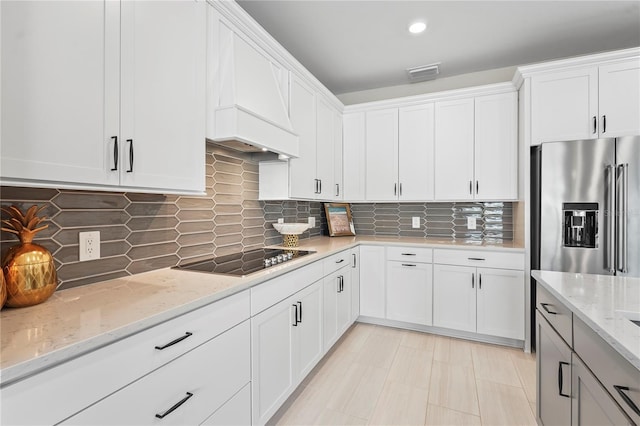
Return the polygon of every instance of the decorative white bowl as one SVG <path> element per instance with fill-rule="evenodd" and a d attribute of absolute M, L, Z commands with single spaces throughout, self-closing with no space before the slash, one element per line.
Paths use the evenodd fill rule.
<path fill-rule="evenodd" d="M 306 231 L 311 226 L 307 223 L 274 223 L 273 226 L 277 231 L 284 235 L 299 235 Z"/>

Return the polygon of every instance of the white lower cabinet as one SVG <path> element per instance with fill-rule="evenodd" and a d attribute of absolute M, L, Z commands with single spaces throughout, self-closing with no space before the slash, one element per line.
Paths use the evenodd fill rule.
<path fill-rule="evenodd" d="M 356 247 L 351 250 L 351 322 L 355 322 L 360 314 L 360 247 Z"/>
<path fill-rule="evenodd" d="M 324 352 L 328 351 L 350 325 L 352 321 L 351 310 L 351 265 L 348 264 L 338 270 L 327 276 L 323 280 L 324 312 L 323 324 L 324 344 Z"/>
<path fill-rule="evenodd" d="M 257 315 L 251 319 L 252 327 L 252 424 L 265 424 L 285 401 L 298 384 L 323 355 L 322 344 L 322 282 L 318 281 Z"/>
<path fill-rule="evenodd" d="M 433 315 L 433 326 L 471 332 L 476 332 L 476 301 L 475 278 L 475 268 L 471 267 L 444 265 L 435 264 L 434 269 L 434 276 L 433 299 L 434 304 Z"/>
<path fill-rule="evenodd" d="M 206 420 L 216 408 L 221 406 L 240 389 L 250 382 L 250 333 L 249 320 L 239 325 L 136 381 L 63 422 L 63 424 L 92 425 L 140 425 L 155 424 L 160 420 L 165 424 L 176 425 L 199 424 Z"/>
<path fill-rule="evenodd" d="M 381 318 L 385 318 L 385 247 L 379 246 L 360 246 L 360 315 L 365 316 Z"/>
<path fill-rule="evenodd" d="M 432 325 L 432 264 L 390 261 L 387 264 L 386 309 L 386 319 L 425 325 Z"/>
<path fill-rule="evenodd" d="M 520 340 L 524 340 L 524 271 L 447 265 L 434 265 L 434 326 Z"/>

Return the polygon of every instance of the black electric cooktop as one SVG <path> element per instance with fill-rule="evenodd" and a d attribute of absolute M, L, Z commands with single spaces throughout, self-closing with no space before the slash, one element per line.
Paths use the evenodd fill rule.
<path fill-rule="evenodd" d="M 298 258 L 315 252 L 310 251 L 291 249 L 273 249 L 263 248 L 217 257 L 174 267 L 174 269 L 238 276 L 243 276 L 269 268 Z"/>

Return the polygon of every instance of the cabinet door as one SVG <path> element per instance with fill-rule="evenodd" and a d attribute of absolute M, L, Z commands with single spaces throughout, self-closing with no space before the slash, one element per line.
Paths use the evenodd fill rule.
<path fill-rule="evenodd" d="M 626 416 L 623 411 L 602 386 L 576 354 L 572 352 L 572 418 L 571 416 L 572 425 L 576 426 L 591 425 L 595 426 L 610 425 L 629 425 L 633 424 Z"/>
<path fill-rule="evenodd" d="M 385 248 L 380 246 L 360 246 L 360 315 L 367 316 L 378 318 L 385 318 Z"/>
<path fill-rule="evenodd" d="M 343 200 L 343 190 L 344 186 L 343 179 L 343 145 L 342 114 L 338 111 L 334 109 L 333 112 L 334 119 L 333 123 L 334 139 L 333 138 L 334 146 L 334 156 L 333 160 L 334 170 L 334 178 L 333 182 L 334 190 L 332 191 L 333 197 L 330 199 L 337 200 Z"/>
<path fill-rule="evenodd" d="M 323 299 L 324 303 L 323 308 L 324 313 L 323 320 L 323 339 L 325 352 L 328 351 L 333 344 L 337 340 L 338 328 L 337 323 L 338 297 L 340 290 L 340 279 L 341 271 L 337 271 L 323 278 Z"/>
<path fill-rule="evenodd" d="M 348 113 L 343 115 L 343 196 L 344 200 L 353 201 L 361 201 L 365 200 L 365 136 L 365 112 L 359 112 L 357 113 Z"/>
<path fill-rule="evenodd" d="M 589 139 L 598 137 L 597 119 L 598 113 L 598 73 L 595 67 L 567 71 L 532 77 L 531 100 L 532 105 L 531 120 L 531 138 L 532 144 L 537 145 L 544 142 Z"/>
<path fill-rule="evenodd" d="M 392 108 L 383 110 L 366 112 L 366 176 L 365 183 L 366 199 L 372 201 L 396 200 L 398 195 L 398 108 Z"/>
<path fill-rule="evenodd" d="M 169 1 L 165 2 L 122 2 L 121 87 L 121 155 L 120 160 L 121 184 L 130 187 L 152 188 L 185 191 L 204 191 L 206 104 L 206 3 L 190 1 Z"/>
<path fill-rule="evenodd" d="M 293 296 L 293 303 L 297 304 L 299 310 L 298 314 L 300 320 L 294 330 L 293 338 L 294 342 L 292 346 L 294 351 L 294 357 L 293 361 L 294 371 L 294 388 L 308 374 L 323 356 L 323 337 L 322 333 L 323 311 L 322 295 L 323 293 L 322 282 L 318 281 Z"/>
<path fill-rule="evenodd" d="M 433 268 L 433 326 L 472 332 L 476 332 L 476 287 L 475 268 L 469 267 L 442 265 L 435 264 Z"/>
<path fill-rule="evenodd" d="M 523 271 L 482 268 L 477 268 L 477 333 L 514 339 L 524 340 L 525 301 L 524 286 L 524 275 Z"/>
<path fill-rule="evenodd" d="M 512 92 L 501 94 L 475 97 L 475 176 L 474 195 L 475 199 L 488 200 L 508 200 L 517 198 L 518 176 L 517 168 L 518 162 L 517 111 L 517 92 Z"/>
<path fill-rule="evenodd" d="M 4 1 L 0 3 L 2 48 L 1 52 L 2 74 L 0 167 L 2 179 L 28 179 L 62 183 L 105 184 L 119 184 L 119 174 L 109 170 L 114 167 L 114 141 L 111 137 L 118 137 L 119 87 L 119 3 L 99 1 L 83 2 L 54 2 Z"/>
<path fill-rule="evenodd" d="M 290 119 L 294 132 L 298 134 L 299 140 L 299 157 L 290 159 L 289 162 L 290 196 L 294 198 L 315 198 L 317 194 L 316 177 L 316 104 L 315 92 L 301 81 L 294 73 L 291 78 L 290 101 Z"/>
<path fill-rule="evenodd" d="M 474 98 L 437 102 L 435 103 L 435 200 L 468 200 L 473 199 L 472 187 L 474 178 Z"/>
<path fill-rule="evenodd" d="M 348 266 L 341 269 L 339 277 L 342 277 L 342 288 L 337 297 L 337 338 L 339 339 L 346 330 L 351 325 L 351 297 L 352 293 L 351 272 L 351 268 Z"/>
<path fill-rule="evenodd" d="M 636 59 L 599 67 L 599 98 L 600 132 L 601 137 L 615 137 L 640 134 L 640 59 Z"/>
<path fill-rule="evenodd" d="M 435 133 L 434 112 L 435 108 L 433 103 L 412 107 L 399 108 L 399 150 L 398 154 L 399 162 L 399 199 L 406 201 L 418 201 L 433 200 L 434 192 L 434 141 Z"/>
<path fill-rule="evenodd" d="M 360 314 L 360 249 L 357 247 L 351 250 L 351 287 L 351 324 L 357 319 Z"/>
<path fill-rule="evenodd" d="M 536 357 L 537 411 L 536 416 L 539 425 L 567 425 L 571 423 L 571 397 L 572 393 L 571 384 L 571 350 L 540 314 L 536 312 L 536 337 L 537 341 L 536 348 Z"/>
<path fill-rule="evenodd" d="M 252 336 L 252 410 L 253 424 L 265 424 L 287 398 L 296 385 L 293 373 L 293 351 L 292 347 L 295 315 L 292 299 L 287 299 L 251 318 Z"/>
<path fill-rule="evenodd" d="M 316 177 L 319 181 L 319 193 L 315 195 L 318 198 L 328 200 L 334 199 L 336 191 L 335 186 L 334 159 L 335 147 L 334 138 L 335 134 L 334 125 L 334 112 L 331 106 L 325 101 L 321 97 L 317 96 L 317 124 L 316 133 L 317 137 L 316 142 Z"/>
<path fill-rule="evenodd" d="M 432 325 L 432 264 L 388 261 L 387 266 L 386 309 L 386 318 L 388 319 L 423 325 Z"/>

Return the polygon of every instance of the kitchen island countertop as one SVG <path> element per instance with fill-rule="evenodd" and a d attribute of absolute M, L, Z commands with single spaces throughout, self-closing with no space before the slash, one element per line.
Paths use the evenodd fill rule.
<path fill-rule="evenodd" d="M 531 274 L 533 278 L 569 309 L 581 320 L 590 327 L 619 353 L 640 371 L 640 326 L 633 323 L 631 319 L 640 320 L 640 278 L 544 271 L 533 270 Z"/>
<path fill-rule="evenodd" d="M 171 269 L 167 268 L 55 292 L 49 300 L 39 305 L 18 309 L 5 309 L 0 312 L 0 385 L 5 385 L 121 339 L 254 286 L 335 253 L 362 244 L 416 246 L 449 249 L 469 249 L 524 252 L 523 248 L 509 241 L 504 243 L 474 243 L 437 239 L 398 237 L 317 237 L 301 241 L 300 249 L 314 250 L 316 253 L 243 277 L 239 277 Z"/>

